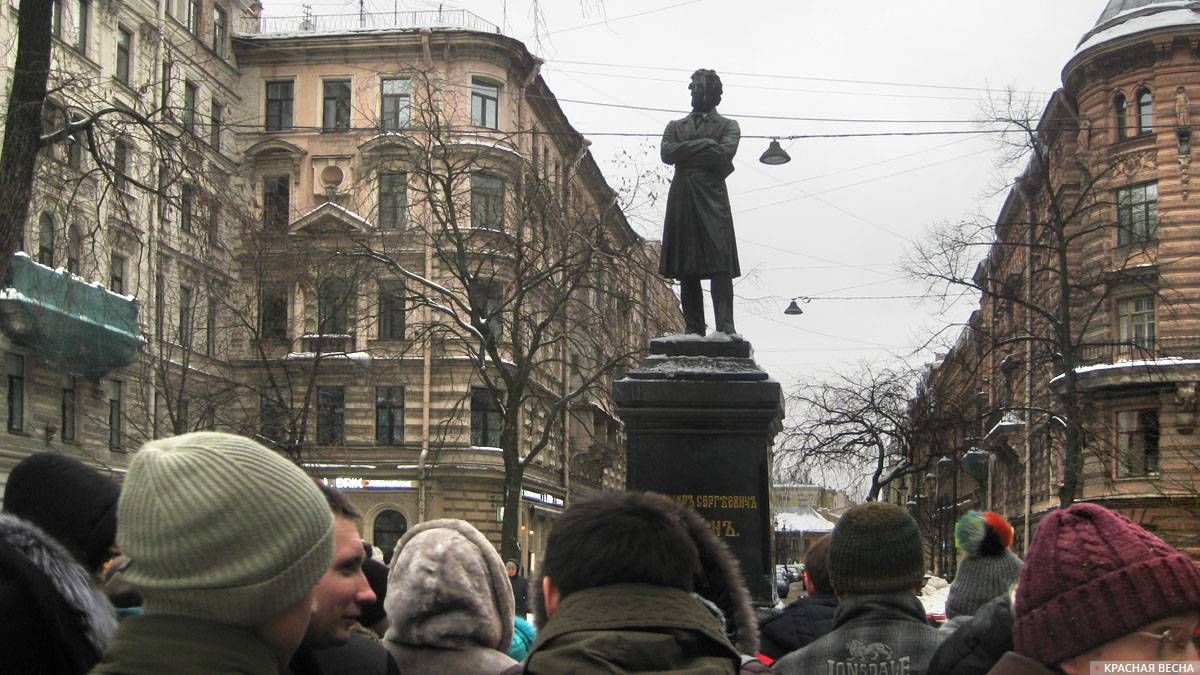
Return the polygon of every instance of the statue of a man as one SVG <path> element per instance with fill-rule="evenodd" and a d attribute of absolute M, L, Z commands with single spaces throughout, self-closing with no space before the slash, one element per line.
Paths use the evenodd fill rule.
<path fill-rule="evenodd" d="M 690 86 L 692 113 L 686 117 L 669 122 L 662 137 L 661 156 L 663 162 L 676 167 L 668 195 L 659 269 L 661 275 L 681 281 L 681 302 L 687 333 L 703 335 L 705 331 L 704 308 L 701 279 L 710 279 L 716 331 L 734 335 L 732 279 L 741 275 L 725 178 L 735 170 L 732 162 L 740 140 L 738 123 L 722 116 L 715 110 L 723 92 L 721 80 L 713 70 L 701 69 L 692 74 Z"/>

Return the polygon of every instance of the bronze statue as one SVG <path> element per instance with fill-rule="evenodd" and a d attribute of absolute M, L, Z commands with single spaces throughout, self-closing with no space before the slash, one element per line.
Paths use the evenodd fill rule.
<path fill-rule="evenodd" d="M 704 308 L 701 279 L 710 279 L 716 331 L 734 335 L 732 279 L 741 275 L 725 178 L 735 170 L 732 162 L 740 140 L 738 123 L 722 116 L 715 110 L 723 92 L 721 80 L 713 70 L 701 69 L 693 73 L 689 87 L 693 112 L 686 117 L 669 122 L 662 137 L 661 150 L 662 162 L 676 167 L 668 195 L 659 269 L 661 275 L 680 281 L 682 309 L 687 333 L 703 335 L 705 331 Z"/>

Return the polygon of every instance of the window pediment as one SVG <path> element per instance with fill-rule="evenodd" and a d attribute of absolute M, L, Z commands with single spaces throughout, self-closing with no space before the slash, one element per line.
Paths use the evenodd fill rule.
<path fill-rule="evenodd" d="M 321 235 L 339 233 L 364 234 L 370 233 L 373 229 L 371 223 L 357 214 L 332 202 L 326 202 L 298 218 L 292 223 L 288 229 L 289 234 Z"/>

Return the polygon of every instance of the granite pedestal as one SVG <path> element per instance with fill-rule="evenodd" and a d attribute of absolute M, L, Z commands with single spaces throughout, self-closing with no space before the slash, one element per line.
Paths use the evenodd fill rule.
<path fill-rule="evenodd" d="M 623 379 L 614 384 L 614 398 L 628 438 L 627 489 L 661 492 L 697 510 L 708 520 L 713 531 L 728 544 L 737 557 L 755 604 L 773 605 L 774 595 L 770 493 L 771 444 L 781 428 L 783 407 L 782 388 L 754 363 L 750 342 L 677 336 L 652 340 L 649 356 Z"/>

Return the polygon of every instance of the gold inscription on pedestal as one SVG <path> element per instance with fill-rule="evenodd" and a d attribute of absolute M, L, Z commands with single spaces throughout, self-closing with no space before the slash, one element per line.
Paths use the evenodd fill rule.
<path fill-rule="evenodd" d="M 668 495 L 678 502 L 692 508 L 709 511 L 716 510 L 754 510 L 758 509 L 757 496 L 753 495 L 720 495 L 698 494 L 684 494 L 680 495 Z M 709 518 L 707 521 L 712 532 L 719 537 L 728 538 L 740 537 L 733 520 Z"/>

